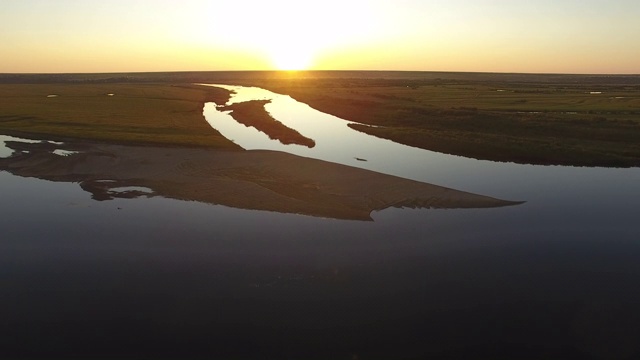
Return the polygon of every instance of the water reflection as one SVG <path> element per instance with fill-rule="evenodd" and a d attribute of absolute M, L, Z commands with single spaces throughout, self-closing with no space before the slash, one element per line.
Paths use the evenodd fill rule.
<path fill-rule="evenodd" d="M 214 85 L 234 91 L 229 104 L 240 103 L 255 100 L 271 100 L 264 107 L 273 117 L 288 127 L 315 141 L 316 146 L 310 149 L 302 146 L 284 145 L 271 139 L 263 133 L 252 128 L 248 128 L 240 124 L 223 111 L 219 111 L 213 102 L 206 104 L 204 111 L 205 117 L 210 124 L 227 138 L 231 139 L 245 149 L 265 149 L 283 151 L 298 155 L 367 169 L 422 181 L 425 179 L 419 173 L 424 173 L 431 163 L 438 161 L 436 154 L 365 134 L 348 127 L 349 122 L 313 109 L 306 105 L 295 100 L 288 96 L 276 94 L 263 89 L 237 86 Z"/>
<path fill-rule="evenodd" d="M 510 199 L 527 199 L 527 204 L 483 210 L 412 210 L 393 208 L 371 214 L 376 222 L 350 221 L 296 215 L 305 199 L 337 195 L 330 178 L 348 176 L 349 168 L 323 165 L 319 180 L 302 170 L 315 168 L 315 162 L 267 151 L 184 153 L 165 148 L 99 147 L 35 141 L 29 145 L 7 137 L 9 147 L 0 147 L 0 203 L 0 261 L 4 292 L 0 302 L 5 312 L 0 328 L 0 351 L 7 357 L 43 357 L 254 358 L 445 358 L 624 358 L 618 355 L 638 351 L 640 300 L 637 290 L 640 279 L 637 209 L 640 204 L 639 169 L 609 169 L 503 164 L 422 152 L 426 165 L 416 171 L 416 178 Z M 385 203 L 365 193 L 381 190 L 353 182 L 366 206 L 378 207 Z M 356 165 L 367 165 L 373 160 L 351 153 L 344 158 Z M 56 149 L 81 152 L 67 157 L 52 154 Z M 279 178 L 289 182 L 283 190 L 272 186 Z M 267 196 L 275 196 L 283 202 L 263 204 Z M 248 202 L 256 209 L 276 211 L 251 211 L 240 209 Z M 386 189 L 398 190 L 408 184 L 404 181 Z M 92 201 L 88 194 L 110 200 Z M 202 196 L 199 201 L 176 201 Z M 293 213 L 276 213 L 284 208 Z"/>
<path fill-rule="evenodd" d="M 37 143 L 41 142 L 37 140 L 32 140 L 19 138 L 5 135 L 0 135 L 0 158 L 7 158 L 11 156 L 14 152 L 14 150 L 6 145 L 6 142 L 9 141 L 31 143 Z"/>
<path fill-rule="evenodd" d="M 247 128 L 236 121 L 224 111 L 220 111 L 214 103 L 205 104 L 204 115 L 208 122 L 218 131 L 245 149 L 265 149 L 283 151 L 302 156 L 314 158 L 366 169 L 420 181 L 439 181 L 438 174 L 450 169 L 481 169 L 485 172 L 493 172 L 504 165 L 486 161 L 482 161 L 438 153 L 397 143 L 390 140 L 378 138 L 352 129 L 347 125 L 351 122 L 316 110 L 287 96 L 274 93 L 261 88 L 224 85 L 211 85 L 234 91 L 229 104 L 241 103 L 256 100 L 271 100 L 264 107 L 272 117 L 305 136 L 314 140 L 317 145 L 313 148 L 291 145 L 283 145 L 253 128 Z M 446 174 L 446 178 L 453 177 Z"/>
<path fill-rule="evenodd" d="M 610 179 L 606 181 L 621 183 L 606 192 L 628 193 L 627 179 L 640 179 L 640 169 L 581 168 L 565 166 L 545 166 L 504 163 L 460 157 L 407 146 L 361 133 L 348 127 L 349 122 L 314 109 L 289 97 L 258 88 L 215 84 L 211 85 L 235 91 L 229 103 L 245 102 L 258 99 L 271 101 L 264 107 L 273 117 L 287 126 L 314 140 L 317 145 L 312 149 L 294 145 L 283 145 L 254 129 L 241 125 L 225 112 L 220 112 L 213 103 L 206 104 L 204 114 L 208 122 L 225 136 L 246 149 L 270 149 L 362 168 L 415 180 L 503 198 L 554 202 L 553 196 L 581 202 L 586 198 L 579 192 L 597 183 L 593 179 Z M 587 198 L 597 202 L 597 197 L 604 193 L 598 192 Z"/>
<path fill-rule="evenodd" d="M 305 136 L 314 140 L 317 145 L 313 148 L 281 144 L 253 128 L 248 128 L 240 124 L 225 112 L 220 110 L 212 103 L 206 104 L 204 110 L 205 117 L 212 127 L 245 149 L 270 149 L 371 170 L 415 180 L 428 182 L 473 191 L 487 192 L 496 196 L 504 196 L 504 189 L 495 189 L 496 178 L 510 178 L 509 183 L 526 173 L 523 177 L 528 178 L 531 169 L 535 169 L 534 173 L 540 173 L 540 168 L 527 165 L 498 163 L 478 160 L 438 153 L 401 144 L 368 135 L 352 129 L 348 126 L 350 122 L 316 110 L 287 96 L 274 93 L 261 88 L 223 85 L 211 85 L 234 91 L 229 104 L 258 100 L 271 100 L 264 107 L 274 118 Z M 524 198 L 522 193 L 516 191 L 505 196 Z"/>

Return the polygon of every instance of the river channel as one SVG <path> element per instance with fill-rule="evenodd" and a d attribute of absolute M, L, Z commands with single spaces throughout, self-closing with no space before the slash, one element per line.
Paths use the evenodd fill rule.
<path fill-rule="evenodd" d="M 193 358 L 353 358 L 524 357 L 632 358 L 640 349 L 635 339 L 640 338 L 640 232 L 637 211 L 640 201 L 640 170 L 523 165 L 475 160 L 413 148 L 363 134 L 349 128 L 346 121 L 315 110 L 284 95 L 275 94 L 262 89 L 215 85 L 236 91 L 230 102 L 269 99 L 266 110 L 277 120 L 315 141 L 315 148 L 281 144 L 240 123 L 211 103 L 205 105 L 204 116 L 213 127 L 245 149 L 270 149 L 371 170 L 507 200 L 524 201 L 521 205 L 486 209 L 388 209 L 371 214 L 374 221 L 352 221 L 236 208 L 156 197 L 95 201 L 75 183 L 47 181 L 0 172 L 0 280 L 3 286 L 0 355 L 42 357 L 50 354 Z M 11 151 L 0 142 L 0 156 L 11 157 Z"/>

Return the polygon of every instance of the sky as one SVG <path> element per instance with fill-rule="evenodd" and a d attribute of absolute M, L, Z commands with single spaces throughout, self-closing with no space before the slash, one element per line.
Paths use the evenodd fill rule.
<path fill-rule="evenodd" d="M 334 70 L 397 70 L 609 74 L 640 74 L 640 1 L 634 0 L 306 0 L 50 0 L 0 0 L 0 73 L 116 72 L 305 69 Z"/>

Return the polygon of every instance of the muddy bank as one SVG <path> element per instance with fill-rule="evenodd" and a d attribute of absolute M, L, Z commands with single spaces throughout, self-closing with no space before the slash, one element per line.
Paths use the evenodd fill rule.
<path fill-rule="evenodd" d="M 14 150 L 12 157 L 0 159 L 0 169 L 19 176 L 37 178 L 54 181 L 77 182 L 97 200 L 107 200 L 117 197 L 155 196 L 223 205 L 238 208 L 272 211 L 341 219 L 371 220 L 370 212 L 391 207 L 434 208 L 482 208 L 514 205 L 519 203 L 506 201 L 318 160 L 272 151 L 246 151 L 242 152 L 195 148 L 116 145 L 86 142 L 68 143 L 57 145 L 49 143 L 27 143 L 8 141 L 6 145 Z M 150 191 L 117 191 L 124 187 L 144 187 Z M 65 156 L 54 153 L 54 149 L 72 151 Z"/>

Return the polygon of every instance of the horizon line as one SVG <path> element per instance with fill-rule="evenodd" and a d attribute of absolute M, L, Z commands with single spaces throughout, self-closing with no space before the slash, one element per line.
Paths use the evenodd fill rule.
<path fill-rule="evenodd" d="M 92 75 L 115 74 L 148 74 L 171 73 L 248 73 L 252 72 L 273 73 L 294 73 L 317 72 L 374 72 L 381 73 L 385 72 L 394 73 L 439 73 L 448 74 L 452 73 L 463 74 L 490 74 L 513 75 L 561 75 L 584 76 L 640 76 L 640 73 L 574 73 L 552 72 L 525 72 L 503 71 L 470 71 L 448 70 L 376 70 L 368 69 L 364 70 L 328 69 L 311 69 L 291 70 L 269 69 L 259 69 L 248 70 L 174 70 L 152 71 L 108 71 L 86 72 L 0 72 L 0 75 Z"/>

